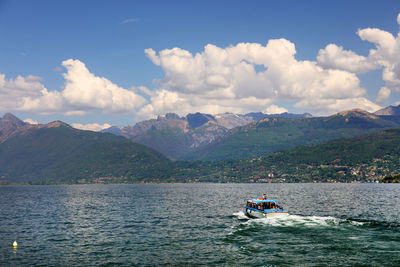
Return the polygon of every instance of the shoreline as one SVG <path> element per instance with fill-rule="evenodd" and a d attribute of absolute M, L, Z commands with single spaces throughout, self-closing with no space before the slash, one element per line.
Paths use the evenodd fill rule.
<path fill-rule="evenodd" d="M 188 184 L 186 185 L 193 184 L 260 184 L 317 184 L 400 184 L 399 182 L 381 182 L 377 183 L 371 182 L 277 182 L 263 183 L 241 182 L 228 182 L 224 183 L 220 182 L 175 182 L 147 182 L 145 183 L 68 183 L 46 184 L 40 184 L 32 183 L 34 184 L 24 183 L 20 183 L 0 184 L 0 187 L 17 186 L 55 186 L 66 185 L 70 186 L 75 185 L 183 185 Z"/>

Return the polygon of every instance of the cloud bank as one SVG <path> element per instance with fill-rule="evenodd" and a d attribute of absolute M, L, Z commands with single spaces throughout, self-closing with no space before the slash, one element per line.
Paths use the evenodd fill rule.
<path fill-rule="evenodd" d="M 90 72 L 84 63 L 76 59 L 69 59 L 61 62 L 66 71 L 63 75 L 65 82 L 61 91 L 46 89 L 40 77 L 29 75 L 25 77 L 6 78 L 4 74 L 0 74 L 0 111 L 24 111 L 37 114 L 61 113 L 69 115 L 82 115 L 90 113 L 103 113 L 108 114 L 131 113 L 142 119 L 148 118 L 169 112 L 173 112 L 184 115 L 190 112 L 219 113 L 227 112 L 242 113 L 254 111 L 262 111 L 270 113 L 279 113 L 289 111 L 279 106 L 284 102 L 317 115 L 325 115 L 346 109 L 357 108 L 374 111 L 380 108 L 380 104 L 385 104 L 392 95 L 400 92 L 400 37 L 383 30 L 375 28 L 367 28 L 356 31 L 361 40 L 369 42 L 374 45 L 367 56 L 360 55 L 339 45 L 332 43 L 319 50 L 317 58 L 313 60 L 297 60 L 295 43 L 282 38 L 269 40 L 265 45 L 257 43 L 241 43 L 225 47 L 219 47 L 212 44 L 206 45 L 203 51 L 194 54 L 189 51 L 178 47 L 156 51 L 151 48 L 145 49 L 145 54 L 153 63 L 161 68 L 165 74 L 158 89 L 152 91 L 142 87 L 123 88 L 104 77 L 100 77 Z M 382 79 L 385 84 L 379 91 L 374 102 L 370 100 L 367 90 L 361 87 L 358 74 L 382 68 Z M 400 25 L 400 13 L 396 20 Z"/>
<path fill-rule="evenodd" d="M 44 86 L 40 77 L 30 75 L 26 77 L 19 76 L 14 79 L 7 79 L 4 74 L 0 74 L 0 110 L 5 111 L 25 111 L 37 114 L 43 114 L 62 113 L 68 115 L 83 115 L 89 113 L 97 112 L 109 114 L 134 112 L 138 108 L 144 105 L 146 101 L 143 97 L 132 91 L 120 87 L 103 77 L 96 76 L 88 70 L 84 63 L 78 60 L 69 59 L 62 62 L 67 71 L 63 76 L 65 79 L 64 89 L 60 92 L 55 90 L 49 91 Z"/>
<path fill-rule="evenodd" d="M 146 49 L 145 53 L 152 62 L 162 68 L 165 73 L 165 77 L 162 82 L 163 88 L 155 92 L 151 101 L 141 112 L 145 113 L 166 112 L 171 112 L 178 106 L 187 109 L 186 105 L 190 103 L 191 111 L 199 110 L 206 105 L 212 105 L 211 109 L 222 111 L 227 107 L 232 107 L 240 112 L 263 110 L 271 103 L 282 101 L 294 101 L 296 107 L 308 109 L 316 113 L 326 113 L 358 107 L 371 111 L 377 110 L 379 106 L 368 100 L 366 90 L 360 86 L 360 81 L 354 72 L 336 67 L 326 67 L 314 61 L 300 61 L 295 58 L 296 50 L 293 43 L 285 39 L 269 40 L 265 46 L 257 43 L 242 43 L 225 48 L 221 48 L 210 44 L 205 47 L 203 52 L 194 55 L 188 51 L 180 48 L 166 49 L 157 53 L 152 49 Z M 350 59 L 366 66 L 358 69 L 369 69 L 371 64 L 367 64 L 352 52 L 347 54 L 357 59 Z"/>

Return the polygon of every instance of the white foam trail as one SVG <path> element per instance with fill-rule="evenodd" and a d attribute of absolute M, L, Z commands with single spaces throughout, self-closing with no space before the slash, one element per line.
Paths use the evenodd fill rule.
<path fill-rule="evenodd" d="M 349 222 L 353 225 L 359 226 L 360 225 L 364 225 L 364 222 L 352 221 Z"/>
<path fill-rule="evenodd" d="M 232 214 L 235 216 L 240 220 L 247 220 L 250 218 L 248 217 L 247 217 L 243 211 L 238 212 Z"/>
<path fill-rule="evenodd" d="M 254 219 L 249 220 L 244 224 L 250 224 L 257 223 L 265 224 L 273 226 L 288 226 L 286 227 L 295 226 L 304 226 L 308 227 L 325 226 L 336 226 L 342 223 L 346 223 L 347 222 L 351 224 L 357 226 L 365 224 L 360 222 L 341 219 L 330 216 L 311 216 L 289 215 L 287 216 L 277 217 L 264 218 Z M 243 219 L 243 217 L 248 218 L 243 212 L 239 212 L 233 214 L 239 218 L 239 219 Z"/>

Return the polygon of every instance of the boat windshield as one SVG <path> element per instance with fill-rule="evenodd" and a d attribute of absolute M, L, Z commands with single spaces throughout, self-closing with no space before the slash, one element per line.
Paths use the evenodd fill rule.
<path fill-rule="evenodd" d="M 275 203 L 273 202 L 263 202 L 263 208 L 266 209 L 274 209 L 275 207 Z"/>
<path fill-rule="evenodd" d="M 276 209 L 274 208 L 279 207 L 274 203 L 276 202 L 267 202 L 261 201 L 257 203 L 251 201 L 247 201 L 247 206 L 253 208 L 262 210 L 267 209 Z"/>

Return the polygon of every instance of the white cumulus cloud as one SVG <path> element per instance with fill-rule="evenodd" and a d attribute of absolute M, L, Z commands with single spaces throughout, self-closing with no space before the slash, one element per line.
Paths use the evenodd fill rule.
<path fill-rule="evenodd" d="M 385 86 L 388 90 L 400 92 L 400 40 L 399 33 L 396 38 L 390 33 L 379 29 L 373 28 L 365 28 L 367 29 L 362 29 L 357 32 L 361 39 L 368 41 L 375 44 L 376 48 L 370 50 L 369 55 L 369 60 L 383 68 L 382 77 L 383 81 L 385 82 Z"/>
<path fill-rule="evenodd" d="M 4 74 L 0 74 L 0 110 L 5 111 L 27 111 L 35 113 L 50 113 L 54 111 L 58 111 L 62 106 L 63 100 L 59 92 L 55 91 L 49 92 L 41 82 L 41 78 L 37 76 L 29 75 L 25 77 L 21 76 L 18 76 L 14 79 L 11 78 L 7 79 Z"/>
<path fill-rule="evenodd" d="M 65 79 L 65 84 L 62 91 L 53 90 L 49 91 L 42 83 L 42 79 L 37 76 L 29 75 L 25 77 L 19 76 L 14 79 L 11 78 L 7 79 L 4 74 L 0 74 L 0 110 L 5 111 L 24 111 L 37 114 L 41 114 L 62 113 L 68 115 L 82 115 L 93 112 L 108 113 L 124 113 L 133 112 L 144 105 L 146 101 L 142 96 L 136 93 L 132 89 L 128 90 L 120 87 L 103 77 L 96 76 L 87 69 L 84 63 L 78 60 L 69 59 L 61 63 L 68 70 L 63 75 Z"/>
<path fill-rule="evenodd" d="M 331 68 L 344 70 L 356 73 L 360 73 L 374 69 L 382 68 L 382 79 L 385 83 L 385 86 L 380 89 L 376 99 L 377 103 L 383 103 L 388 100 L 392 92 L 400 93 L 400 32 L 395 37 L 393 34 L 378 28 L 367 28 L 363 29 L 359 29 L 357 33 L 361 40 L 367 41 L 374 44 L 375 48 L 369 51 L 368 57 L 361 56 L 352 51 L 346 51 L 341 47 L 334 44 L 330 44 L 324 49 L 320 50 L 317 58 L 320 65 L 326 68 Z M 400 14 L 397 15 L 397 23 L 400 24 Z"/>
<path fill-rule="evenodd" d="M 142 108 L 137 114 L 141 120 L 154 117 L 170 112 L 176 113 L 182 116 L 184 116 L 189 113 L 201 112 L 203 113 L 216 114 L 228 112 L 238 113 L 242 113 L 245 111 L 258 111 L 264 109 L 267 105 L 271 103 L 271 99 L 261 99 L 254 97 L 249 97 L 236 99 L 211 98 L 202 96 L 198 94 L 187 94 L 163 89 L 152 92 L 149 103 Z"/>
<path fill-rule="evenodd" d="M 141 96 L 132 91 L 120 87 L 103 77 L 96 76 L 87 69 L 84 63 L 78 60 L 70 59 L 62 62 L 62 64 L 67 70 L 63 75 L 65 79 L 65 89 L 61 92 L 68 105 L 74 108 L 74 110 L 99 110 L 105 113 L 121 113 L 132 112 L 137 108 L 145 104 L 146 100 Z"/>
<path fill-rule="evenodd" d="M 264 113 L 269 114 L 281 114 L 289 111 L 286 108 L 280 107 L 276 105 L 271 105 L 267 107 L 264 111 Z"/>
<path fill-rule="evenodd" d="M 84 124 L 76 123 L 72 123 L 72 127 L 77 128 L 75 129 L 85 130 L 96 131 L 100 131 L 104 129 L 110 128 L 111 126 L 111 125 L 107 123 L 101 124 L 94 123 L 90 124 Z"/>
<path fill-rule="evenodd" d="M 356 98 L 332 99 L 305 99 L 300 101 L 295 104 L 295 107 L 304 108 L 306 109 L 307 107 L 312 106 L 314 111 L 318 114 L 332 114 L 338 112 L 338 111 L 349 110 L 357 108 L 363 109 L 370 112 L 374 112 L 382 108 L 382 107 L 367 99 L 363 97 Z"/>
<path fill-rule="evenodd" d="M 301 106 L 305 103 L 309 104 L 306 108 L 314 112 L 326 113 L 331 111 L 335 105 L 323 109 L 319 103 L 326 102 L 332 103 L 349 99 L 353 99 L 355 103 L 368 103 L 366 89 L 360 87 L 360 82 L 355 73 L 340 69 L 325 68 L 314 61 L 300 61 L 295 58 L 296 50 L 293 43 L 285 39 L 269 40 L 265 46 L 257 43 L 242 43 L 224 48 L 209 44 L 205 46 L 203 52 L 194 54 L 186 50 L 179 48 L 167 49 L 157 52 L 150 48 L 145 50 L 146 55 L 156 65 L 160 66 L 166 74 L 162 82 L 163 89 L 152 96 L 151 102 L 140 112 L 155 115 L 164 113 L 172 106 L 177 110 L 186 110 L 190 107 L 195 107 L 199 110 L 206 107 L 212 110 L 223 110 L 227 107 L 242 112 L 265 110 L 269 104 L 277 101 L 294 100 Z M 371 110 L 372 105 L 365 105 Z"/>
<path fill-rule="evenodd" d="M 376 102 L 379 103 L 385 103 L 389 98 L 391 94 L 391 90 L 386 87 L 382 87 L 379 91 L 377 96 L 376 98 Z"/>
<path fill-rule="evenodd" d="M 325 68 L 339 69 L 349 71 L 349 72 L 360 73 L 366 72 L 371 70 L 377 68 L 377 65 L 371 62 L 367 57 L 361 56 L 352 51 L 348 51 L 344 50 L 342 46 L 338 46 L 334 44 L 328 44 L 325 48 L 320 50 L 317 57 L 317 60 L 320 65 Z"/>
<path fill-rule="evenodd" d="M 27 118 L 23 120 L 25 122 L 33 125 L 37 125 L 38 123 L 38 121 L 36 121 L 30 118 Z"/>

